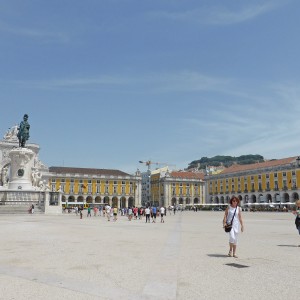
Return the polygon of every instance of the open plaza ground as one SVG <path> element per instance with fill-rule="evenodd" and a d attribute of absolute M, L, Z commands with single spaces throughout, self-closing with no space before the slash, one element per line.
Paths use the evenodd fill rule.
<path fill-rule="evenodd" d="M 298 299 L 300 288 L 300 246 L 300 238 L 294 224 L 294 216 L 290 213 L 260 212 L 243 212 L 245 232 L 239 235 L 238 258 L 227 257 L 228 249 L 228 237 L 221 227 L 224 212 L 202 211 L 185 211 L 165 216 L 165 223 L 160 223 L 159 217 L 156 223 L 145 223 L 145 219 L 128 221 L 126 217 L 118 217 L 117 223 L 100 216 L 86 218 L 86 211 L 82 220 L 74 214 L 64 214 L 59 216 L 31 215 L 0 215 L 1 232 L 0 255 L 0 299 L 8 300 L 39 299 L 86 299 L 231 299 Z"/>

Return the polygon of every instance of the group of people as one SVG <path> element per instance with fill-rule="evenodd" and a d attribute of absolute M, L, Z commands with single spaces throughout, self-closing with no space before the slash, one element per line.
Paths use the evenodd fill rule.
<path fill-rule="evenodd" d="M 146 223 L 150 223 L 150 218 L 152 221 L 152 223 L 156 223 L 157 217 L 160 217 L 160 222 L 163 223 L 165 222 L 164 217 L 167 211 L 165 207 L 148 206 L 144 207 L 134 207 L 122 208 L 118 209 L 117 207 L 112 207 L 108 204 L 100 207 L 94 206 L 93 208 L 89 207 L 87 209 L 87 217 L 92 217 L 92 209 L 96 218 L 97 215 L 101 216 L 106 217 L 109 222 L 113 216 L 113 221 L 117 221 L 119 213 L 122 216 L 126 216 L 130 222 L 132 219 L 137 220 L 137 219 L 142 220 L 144 216 L 146 219 Z M 83 216 L 83 210 L 85 209 L 81 206 L 72 208 L 77 216 L 79 213 L 81 220 Z M 69 208 L 64 210 L 70 213 L 71 209 Z"/>
<path fill-rule="evenodd" d="M 237 250 L 238 236 L 240 231 L 242 232 L 244 231 L 244 227 L 241 209 L 239 206 L 240 200 L 236 197 L 232 197 L 229 202 L 229 206 L 226 208 L 223 220 L 223 229 L 227 225 L 231 225 L 232 227 L 228 234 L 229 236 L 229 249 L 228 256 L 231 257 L 237 258 Z M 297 200 L 295 204 L 296 204 L 296 208 L 292 212 L 295 216 L 295 224 L 300 236 L 300 200 Z"/>
<path fill-rule="evenodd" d="M 161 218 L 161 223 L 164 223 L 164 216 L 166 211 L 167 210 L 163 207 L 158 208 L 154 206 L 152 207 L 135 207 L 121 208 L 119 211 L 117 207 L 112 207 L 108 205 L 106 205 L 103 209 L 103 216 L 107 216 L 108 221 L 110 221 L 110 219 L 113 215 L 113 220 L 117 222 L 117 217 L 119 212 L 121 216 L 127 216 L 129 221 L 133 220 L 131 219 L 137 220 L 137 219 L 141 220 L 145 215 L 146 219 L 146 223 L 150 222 L 150 216 L 152 219 L 152 223 L 156 223 L 156 218 L 160 216 Z"/>

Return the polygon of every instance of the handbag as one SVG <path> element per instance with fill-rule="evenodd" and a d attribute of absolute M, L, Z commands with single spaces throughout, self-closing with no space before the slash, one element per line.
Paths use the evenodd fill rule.
<path fill-rule="evenodd" d="M 224 228 L 225 232 L 230 232 L 232 228 L 232 225 L 233 221 L 237 208 L 237 206 L 234 213 L 234 214 L 230 223 L 225 225 Z"/>
<path fill-rule="evenodd" d="M 232 224 L 226 224 L 224 228 L 225 232 L 230 232 L 232 228 Z"/>

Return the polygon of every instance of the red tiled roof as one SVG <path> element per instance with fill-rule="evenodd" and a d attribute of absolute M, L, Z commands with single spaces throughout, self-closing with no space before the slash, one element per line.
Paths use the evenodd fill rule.
<path fill-rule="evenodd" d="M 126 173 L 119 170 L 107 169 L 102 169 L 86 168 L 66 167 L 61 167 L 53 166 L 49 168 L 49 170 L 50 172 L 67 174 L 79 174 L 98 175 L 118 176 L 130 176 L 130 175 Z"/>
<path fill-rule="evenodd" d="M 262 169 L 264 168 L 278 166 L 290 164 L 294 162 L 296 162 L 295 161 L 297 157 L 288 157 L 290 158 L 279 159 L 266 161 L 264 162 L 246 165 L 240 165 L 236 164 L 231 166 L 227 168 L 219 174 L 226 174 L 240 172 L 249 170 Z"/>
<path fill-rule="evenodd" d="M 203 173 L 187 172 L 171 172 L 170 175 L 171 177 L 187 179 L 200 179 L 204 180 L 204 175 Z"/>

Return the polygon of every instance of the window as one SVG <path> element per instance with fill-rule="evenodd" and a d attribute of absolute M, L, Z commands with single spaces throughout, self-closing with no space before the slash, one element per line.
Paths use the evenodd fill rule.
<path fill-rule="evenodd" d="M 284 188 L 287 187 L 287 181 L 285 180 L 283 180 L 283 186 Z"/>
<path fill-rule="evenodd" d="M 112 184 L 117 185 L 117 181 L 113 181 L 115 182 Z"/>
<path fill-rule="evenodd" d="M 92 182 L 92 180 L 88 180 L 88 183 L 91 184 Z"/>
<path fill-rule="evenodd" d="M 274 173 L 274 177 L 277 178 L 277 173 Z"/>
<path fill-rule="evenodd" d="M 92 185 L 90 183 L 88 186 L 88 193 L 92 193 Z"/>
<path fill-rule="evenodd" d="M 113 188 L 113 193 L 116 194 L 117 192 L 117 187 L 115 185 Z"/>
<path fill-rule="evenodd" d="M 283 172 L 283 176 L 286 177 L 286 172 Z"/>
<path fill-rule="evenodd" d="M 125 185 L 125 181 L 122 181 L 122 185 Z"/>
<path fill-rule="evenodd" d="M 261 179 L 261 175 L 258 175 L 258 179 Z"/>
<path fill-rule="evenodd" d="M 269 174 L 266 174 L 266 178 L 269 179 Z"/>
<path fill-rule="evenodd" d="M 121 191 L 122 194 L 125 194 L 125 188 L 126 187 L 122 186 Z"/>
<path fill-rule="evenodd" d="M 95 181 L 98 183 L 96 184 L 100 184 L 100 180 Z"/>

